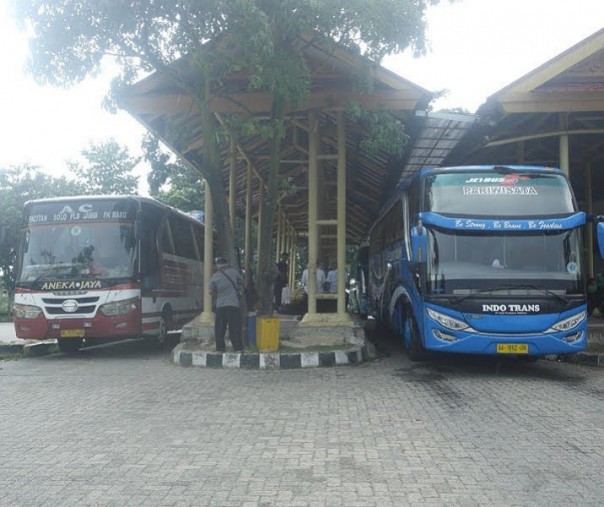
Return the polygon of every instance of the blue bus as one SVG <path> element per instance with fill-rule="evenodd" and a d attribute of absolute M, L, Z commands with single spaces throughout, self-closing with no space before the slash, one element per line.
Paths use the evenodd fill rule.
<path fill-rule="evenodd" d="M 568 180 L 561 169 L 529 166 L 463 166 L 442 168 L 423 168 L 407 181 L 403 181 L 370 230 L 368 260 L 368 296 L 377 326 L 390 328 L 402 339 L 412 361 L 424 360 L 429 351 L 473 354 L 522 356 L 533 359 L 550 354 L 572 354 L 585 349 L 587 340 L 586 273 L 583 229 L 588 217 L 579 211 Z M 598 223 L 599 245 L 604 237 L 604 223 Z"/>

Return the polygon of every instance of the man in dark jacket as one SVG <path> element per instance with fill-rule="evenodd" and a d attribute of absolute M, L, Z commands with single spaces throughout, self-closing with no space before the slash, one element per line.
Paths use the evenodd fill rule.
<path fill-rule="evenodd" d="M 289 256 L 287 252 L 282 252 L 281 254 L 279 263 L 277 263 L 277 271 L 274 283 L 274 299 L 275 309 L 279 311 L 282 301 L 282 291 L 284 287 L 288 284 L 288 270 L 289 272 L 288 264 Z"/>
<path fill-rule="evenodd" d="M 216 350 L 222 352 L 226 350 L 225 341 L 225 334 L 228 326 L 230 340 L 234 350 L 238 352 L 242 350 L 242 326 L 240 305 L 243 292 L 243 279 L 241 274 L 236 268 L 229 266 L 227 259 L 223 257 L 216 258 L 216 270 L 210 281 L 210 292 L 215 303 L 215 334 Z"/>

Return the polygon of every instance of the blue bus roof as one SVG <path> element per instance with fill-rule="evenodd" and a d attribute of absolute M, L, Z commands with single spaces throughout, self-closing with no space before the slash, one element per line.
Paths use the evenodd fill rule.
<path fill-rule="evenodd" d="M 532 172 L 550 173 L 562 175 L 566 174 L 559 168 L 545 166 L 525 165 L 503 164 L 495 164 L 493 165 L 448 166 L 444 167 L 434 166 L 429 166 L 423 167 L 413 174 L 410 174 L 399 182 L 394 191 L 386 201 L 384 206 L 382 207 L 378 216 L 380 216 L 391 207 L 402 191 L 406 189 L 414 179 L 430 174 L 441 172 L 445 173 L 450 172 L 465 172 L 488 171 Z"/>
<path fill-rule="evenodd" d="M 485 165 L 463 166 L 437 167 L 424 167 L 420 169 L 419 174 L 422 175 L 435 172 L 462 172 L 466 171 L 470 172 L 479 171 L 487 171 L 506 170 L 522 172 L 547 172 L 561 174 L 565 174 L 562 170 L 558 168 L 543 166 L 498 164 L 496 165 Z"/>
<path fill-rule="evenodd" d="M 494 165 L 451 166 L 443 167 L 429 166 L 423 167 L 416 172 L 407 176 L 400 181 L 388 202 L 390 201 L 392 197 L 397 195 L 408 186 L 414 179 L 427 174 L 438 172 L 463 172 L 508 170 L 514 172 L 546 172 L 564 175 L 564 171 L 558 168 L 545 166 L 523 165 L 517 165 L 498 164 Z"/>

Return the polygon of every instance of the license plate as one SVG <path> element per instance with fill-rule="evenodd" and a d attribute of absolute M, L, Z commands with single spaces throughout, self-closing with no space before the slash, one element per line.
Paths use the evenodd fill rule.
<path fill-rule="evenodd" d="M 60 337 L 63 338 L 73 338 L 84 337 L 84 330 L 82 329 L 64 329 L 60 331 Z"/>
<path fill-rule="evenodd" d="M 504 344 L 498 343 L 496 346 L 496 352 L 499 354 L 528 354 L 528 344 Z"/>

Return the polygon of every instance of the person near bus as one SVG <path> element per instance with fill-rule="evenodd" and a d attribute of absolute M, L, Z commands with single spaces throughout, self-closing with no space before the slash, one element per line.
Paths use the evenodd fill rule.
<path fill-rule="evenodd" d="M 322 293 L 326 279 L 324 269 L 319 265 L 316 270 L 316 293 Z M 301 285 L 303 289 L 306 296 L 308 295 L 309 271 L 308 267 L 303 270 L 301 281 Z"/>
<path fill-rule="evenodd" d="M 283 289 L 287 286 L 288 282 L 288 278 L 289 266 L 288 264 L 289 256 L 287 252 L 282 252 L 280 256 L 280 260 L 276 266 L 276 274 L 274 282 L 274 300 L 275 308 L 278 312 L 282 303 L 282 293 Z"/>
<path fill-rule="evenodd" d="M 228 260 L 222 256 L 216 259 L 216 270 L 210 281 L 210 292 L 215 303 L 215 336 L 216 350 L 224 353 L 226 349 L 225 340 L 225 335 L 228 327 L 230 340 L 234 350 L 238 352 L 242 351 L 242 331 L 241 302 L 243 295 L 243 278 L 239 270 L 229 265 Z"/>
<path fill-rule="evenodd" d="M 302 305 L 306 310 L 308 307 L 308 293 L 309 273 L 309 269 L 308 267 L 303 271 L 301 279 L 300 284 L 304 291 Z M 324 286 L 326 279 L 325 272 L 322 266 L 319 264 L 316 269 L 316 293 L 319 294 L 324 292 Z"/>
<path fill-rule="evenodd" d="M 331 268 L 328 272 L 326 280 L 326 284 L 329 293 L 337 293 L 337 268 Z"/>

